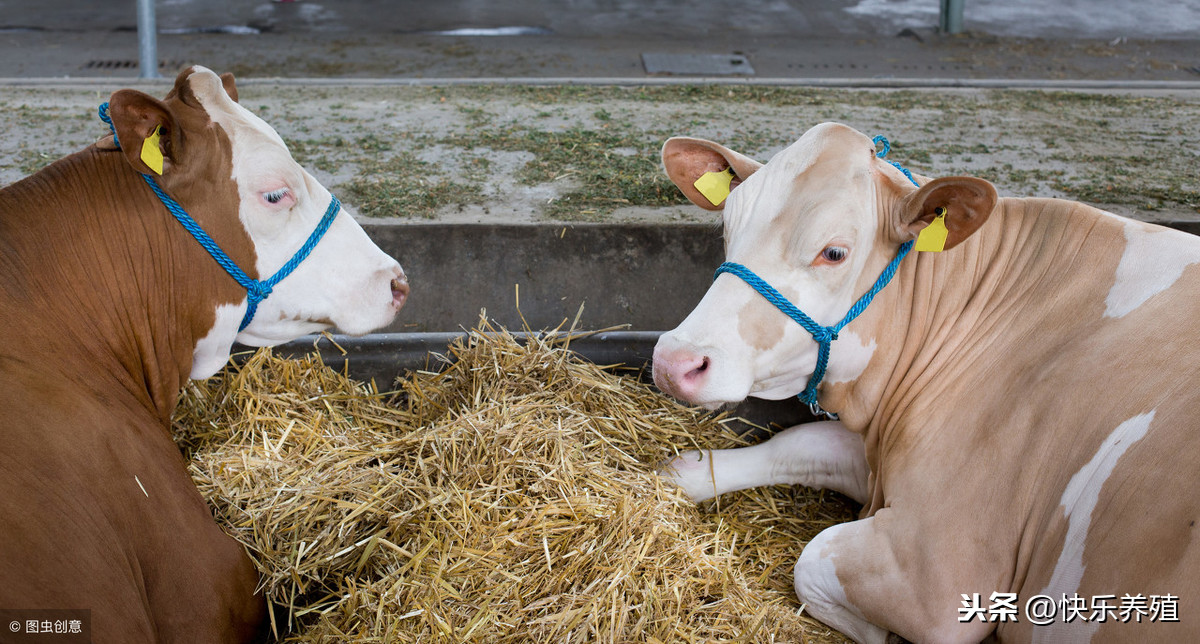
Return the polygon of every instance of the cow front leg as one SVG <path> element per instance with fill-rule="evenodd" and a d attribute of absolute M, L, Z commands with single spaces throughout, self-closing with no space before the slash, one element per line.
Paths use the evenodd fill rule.
<path fill-rule="evenodd" d="M 858 607 L 850 603 L 843 583 L 839 577 L 836 562 L 844 549 L 839 549 L 840 534 L 847 530 L 854 531 L 873 519 L 867 519 L 833 526 L 821 532 L 806 545 L 794 568 L 794 585 L 797 597 L 804 605 L 805 612 L 860 644 L 882 644 L 888 641 L 889 631 L 868 621 Z"/>
<path fill-rule="evenodd" d="M 803 485 L 840 492 L 861 503 L 866 501 L 869 470 L 861 437 L 847 429 L 838 421 L 824 421 L 795 426 L 779 433 L 760 444 L 741 448 L 682 452 L 659 471 L 662 476 L 682 488 L 691 499 L 698 502 L 732 491 L 779 484 Z"/>
<path fill-rule="evenodd" d="M 794 569 L 794 588 L 807 613 L 859 643 L 882 643 L 894 640 L 954 644 L 977 643 L 988 636 L 995 624 L 980 620 L 960 621 L 961 593 L 987 588 L 1003 589 L 1003 581 L 988 566 L 995 563 L 995 556 L 980 550 L 978 533 L 927 530 L 909 514 L 897 515 L 895 509 L 885 508 L 872 517 L 833 526 L 822 531 L 806 545 Z"/>

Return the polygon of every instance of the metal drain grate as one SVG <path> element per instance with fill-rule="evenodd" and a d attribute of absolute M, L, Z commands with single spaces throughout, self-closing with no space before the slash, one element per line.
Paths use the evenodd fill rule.
<path fill-rule="evenodd" d="M 730 75 L 742 75 L 751 76 L 756 73 L 746 57 L 740 54 L 679 54 L 643 53 L 641 56 L 645 71 L 650 74 L 709 76 Z"/>
<path fill-rule="evenodd" d="M 83 69 L 108 70 L 136 69 L 140 66 L 137 60 L 97 60 L 93 59 L 83 65 Z M 176 61 L 160 60 L 158 66 L 159 69 L 178 69 L 182 67 L 182 63 Z"/>

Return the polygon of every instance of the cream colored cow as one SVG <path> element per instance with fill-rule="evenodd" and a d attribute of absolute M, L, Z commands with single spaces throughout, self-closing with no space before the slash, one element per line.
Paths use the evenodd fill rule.
<path fill-rule="evenodd" d="M 1004 641 L 1200 641 L 1200 546 L 1196 525 L 1200 514 L 1200 242 L 1196 237 L 1063 200 L 998 198 L 989 182 L 967 177 L 911 180 L 877 156 L 873 140 L 846 126 L 823 123 L 763 165 L 712 142 L 676 137 L 662 151 L 667 172 L 692 201 L 709 209 L 723 209 L 727 260 L 745 265 L 823 327 L 835 324 L 919 232 L 942 212 L 948 233 L 945 252 L 912 252 L 899 263 L 895 278 L 833 341 L 818 401 L 841 418 L 787 429 L 761 445 L 733 450 L 682 454 L 663 470 L 695 499 L 770 484 L 801 484 L 837 490 L 864 504 L 860 520 L 826 529 L 804 548 L 795 567 L 795 589 L 808 612 L 860 642 L 881 642 L 892 632 L 915 642 L 976 642 L 993 635 Z M 654 377 L 661 389 L 682 400 L 713 408 L 753 396 L 777 400 L 798 394 L 814 372 L 818 346 L 812 335 L 734 274 L 721 274 L 687 320 L 661 338 L 654 355 Z M 697 178 L 733 168 L 732 193 L 716 206 L 695 189 Z"/>

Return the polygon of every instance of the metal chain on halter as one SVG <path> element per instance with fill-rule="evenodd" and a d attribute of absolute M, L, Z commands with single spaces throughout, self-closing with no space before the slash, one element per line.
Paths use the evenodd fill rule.
<path fill-rule="evenodd" d="M 909 240 L 899 247 L 896 257 L 887 265 L 871 288 L 852 305 L 846 315 L 838 323 L 828 327 L 820 325 L 794 305 L 768 283 L 742 264 L 727 262 L 720 265 L 714 275 L 714 280 L 723 273 L 730 273 L 740 278 L 790 318 L 810 333 L 818 344 L 817 362 L 805 388 L 798 396 L 799 400 L 808 406 L 813 415 L 838 420 L 837 414 L 822 409 L 818 401 L 817 390 L 825 375 L 832 342 L 838 338 L 838 333 L 848 324 L 866 310 L 873 299 L 893 278 L 900 263 L 914 246 L 914 240 Z M 877 146 L 882 142 L 883 149 L 875 155 L 882 160 L 890 149 L 890 144 L 884 136 L 877 136 L 872 140 Z M 908 169 L 893 161 L 886 161 L 902 172 L 915 185 L 919 185 Z"/>
<path fill-rule="evenodd" d="M 183 227 L 237 283 L 248 291 L 248 308 L 238 329 L 239 333 L 246 328 L 255 315 L 258 304 L 271 294 L 274 286 L 296 269 L 301 262 L 309 255 L 328 229 L 340 208 L 340 201 L 331 194 L 331 202 L 321 220 L 305 242 L 289 261 L 267 280 L 259 280 L 252 278 L 236 264 L 186 211 L 182 206 L 165 192 L 150 175 L 139 173 L 166 208 Z M 108 113 L 108 102 L 99 106 L 99 118 L 110 126 L 116 147 L 120 147 L 115 127 Z"/>

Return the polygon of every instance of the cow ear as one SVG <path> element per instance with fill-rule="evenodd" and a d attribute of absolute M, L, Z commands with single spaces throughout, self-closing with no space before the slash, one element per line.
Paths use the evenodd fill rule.
<path fill-rule="evenodd" d="M 931 180 L 917 189 L 910 192 L 899 201 L 897 212 L 897 230 L 901 241 L 913 239 L 942 213 L 947 231 L 944 249 L 953 248 L 979 229 L 989 218 L 996 205 L 998 198 L 996 190 L 989 181 L 973 177 L 946 177 Z"/>
<path fill-rule="evenodd" d="M 226 92 L 234 102 L 238 102 L 238 92 L 235 83 L 234 74 L 226 72 L 228 73 L 221 74 L 220 77 L 223 86 Z"/>
<path fill-rule="evenodd" d="M 126 89 L 115 92 L 109 100 L 109 115 L 112 120 L 122 152 L 131 166 L 140 173 L 154 175 L 165 174 L 176 160 L 180 148 L 181 136 L 177 123 L 164 103 L 139 91 Z"/>
<path fill-rule="evenodd" d="M 741 154 L 710 141 L 683 137 L 673 137 L 663 145 L 662 159 L 667 175 L 692 203 L 708 210 L 722 210 L 728 193 L 723 186 L 716 192 L 707 191 L 707 195 L 696 186 L 696 181 L 710 173 L 722 173 L 732 169 L 733 175 L 729 180 L 728 190 L 731 190 L 760 168 L 762 164 Z"/>

